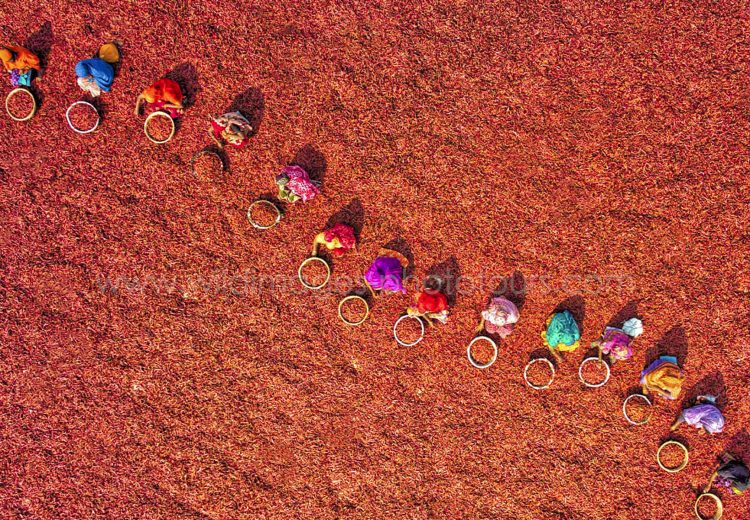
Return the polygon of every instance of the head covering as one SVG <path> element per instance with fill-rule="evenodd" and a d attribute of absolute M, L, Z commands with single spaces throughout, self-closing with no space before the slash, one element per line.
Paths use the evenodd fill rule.
<path fill-rule="evenodd" d="M 493 334 L 497 334 L 503 338 L 507 337 L 513 330 L 519 319 L 519 312 L 515 304 L 509 300 L 503 297 L 495 297 L 490 302 L 487 308 L 480 314 L 485 321 L 485 328 L 488 333 Z"/>
<path fill-rule="evenodd" d="M 547 343 L 549 347 L 562 351 L 573 351 L 580 346 L 580 333 L 578 325 L 570 311 L 566 310 L 553 314 L 547 321 L 547 326 L 546 331 L 542 332 L 542 337 Z"/>
<path fill-rule="evenodd" d="M 104 92 L 109 92 L 114 78 L 114 69 L 109 63 L 99 58 L 93 58 L 79 61 L 75 67 L 75 71 L 78 78 L 82 78 L 93 77 L 98 87 Z"/>
<path fill-rule="evenodd" d="M 98 53 L 98 57 L 106 62 L 110 64 L 114 64 L 118 62 L 120 58 L 119 48 L 113 43 L 106 43 L 100 47 Z"/>
<path fill-rule="evenodd" d="M 276 182 L 279 187 L 279 197 L 283 200 L 290 202 L 296 202 L 299 200 L 306 202 L 313 199 L 321 191 L 314 182 L 310 180 L 308 173 L 301 167 L 297 165 L 291 165 L 285 167 L 282 171 L 276 178 Z"/>
<path fill-rule="evenodd" d="M 643 325 L 641 320 L 637 318 L 631 318 L 624 322 L 621 330 L 630 337 L 634 338 L 642 334 L 644 330 Z"/>
<path fill-rule="evenodd" d="M 439 313 L 448 309 L 448 300 L 446 295 L 438 291 L 425 291 L 418 294 L 416 303 L 416 307 L 420 313 Z"/>
<path fill-rule="evenodd" d="M 740 494 L 744 492 L 750 483 L 750 470 L 741 460 L 730 460 L 722 464 L 717 471 L 717 485 L 731 489 L 734 494 Z"/>
<path fill-rule="evenodd" d="M 372 264 L 365 274 L 365 279 L 372 289 L 406 293 L 402 279 L 404 267 L 397 257 L 385 256 L 378 256 Z"/>
<path fill-rule="evenodd" d="M 430 319 L 434 319 L 444 324 L 447 323 L 449 311 L 449 308 L 447 296 L 441 292 L 436 290 L 422 291 L 417 296 L 416 301 L 416 305 L 412 306 L 407 309 L 407 314 L 415 316 L 424 316 Z"/>
<path fill-rule="evenodd" d="M 342 255 L 349 250 L 356 246 L 356 240 L 353 228 L 351 226 L 341 223 L 337 223 L 317 235 L 314 241 L 318 244 L 322 244 L 336 256 Z"/>
<path fill-rule="evenodd" d="M 153 84 L 142 92 L 143 98 L 149 103 L 156 103 L 160 102 L 176 104 L 181 106 L 183 101 L 183 94 L 179 85 L 179 84 L 172 80 L 165 78 L 163 78 L 158 80 Z"/>
<path fill-rule="evenodd" d="M 632 338 L 622 330 L 611 327 L 606 327 L 602 337 L 593 344 L 601 349 L 602 353 L 611 355 L 616 360 L 625 360 L 631 357 L 633 353 L 631 345 L 630 345 Z"/>
<path fill-rule="evenodd" d="M 682 417 L 686 423 L 697 428 L 703 428 L 709 433 L 713 434 L 722 432 L 724 428 L 725 420 L 719 409 L 713 404 L 705 403 L 701 403 L 686 409 L 682 411 Z"/>
<path fill-rule="evenodd" d="M 640 382 L 648 390 L 668 399 L 677 399 L 681 391 L 681 386 L 684 380 L 684 374 L 678 365 L 676 357 L 670 356 L 662 356 L 653 362 L 642 372 Z"/>
<path fill-rule="evenodd" d="M 212 125 L 216 138 L 223 139 L 229 144 L 238 148 L 242 148 L 247 144 L 249 135 L 253 129 L 248 120 L 238 111 L 234 111 L 212 119 Z"/>

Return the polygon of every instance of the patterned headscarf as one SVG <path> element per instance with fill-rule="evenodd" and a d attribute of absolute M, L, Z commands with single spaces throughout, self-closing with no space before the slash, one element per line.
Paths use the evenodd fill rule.
<path fill-rule="evenodd" d="M 276 183 L 279 187 L 279 198 L 289 202 L 296 202 L 300 200 L 306 202 L 313 199 L 320 191 L 319 187 L 314 182 L 310 180 L 309 174 L 301 167 L 297 165 L 291 165 L 285 167 L 282 171 L 276 178 Z"/>
<path fill-rule="evenodd" d="M 490 302 L 487 308 L 480 314 L 485 321 L 485 328 L 488 333 L 493 334 L 497 334 L 503 338 L 507 337 L 513 330 L 519 319 L 519 312 L 515 304 L 509 300 L 503 297 L 495 297 Z"/>

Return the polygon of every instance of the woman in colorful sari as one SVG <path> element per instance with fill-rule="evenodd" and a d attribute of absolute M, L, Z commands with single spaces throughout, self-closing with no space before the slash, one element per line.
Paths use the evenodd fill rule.
<path fill-rule="evenodd" d="M 651 392 L 667 399 L 674 400 L 678 398 L 681 392 L 682 384 L 685 378 L 684 372 L 679 368 L 677 357 L 665 355 L 654 361 L 642 372 L 640 381 L 643 390 L 643 394 L 647 395 Z"/>
<path fill-rule="evenodd" d="M 249 143 L 249 137 L 253 130 L 253 128 L 247 119 L 238 111 L 234 111 L 212 119 L 209 134 L 219 147 L 223 149 L 225 143 L 236 148 L 243 148 Z"/>
<path fill-rule="evenodd" d="M 146 89 L 138 96 L 135 107 L 135 115 L 139 115 L 142 104 L 145 103 L 147 111 L 164 111 L 174 119 L 178 117 L 182 114 L 184 108 L 183 103 L 183 94 L 179 85 L 174 81 L 166 78 L 162 78 Z"/>
<path fill-rule="evenodd" d="M 111 88 L 115 73 L 114 66 L 119 60 L 119 50 L 114 43 L 108 43 L 101 46 L 96 57 L 79 61 L 75 69 L 78 84 L 80 88 L 94 97 L 98 97 L 103 92 L 109 92 Z"/>
<path fill-rule="evenodd" d="M 488 334 L 497 334 L 500 338 L 504 338 L 510 335 L 519 319 L 519 313 L 518 309 L 514 303 L 504 297 L 500 296 L 492 299 L 485 310 L 481 314 L 481 320 L 478 327 L 478 333 L 485 329 Z"/>
<path fill-rule="evenodd" d="M 109 92 L 114 78 L 114 69 L 110 64 L 99 58 L 92 58 L 79 61 L 76 65 L 75 70 L 77 78 L 77 82 L 80 88 L 94 97 L 98 97 L 103 92 Z"/>
<path fill-rule="evenodd" d="M 643 323 L 637 318 L 631 318 L 624 323 L 621 328 L 611 327 L 606 327 L 601 337 L 592 343 L 592 347 L 599 349 L 602 355 L 609 355 L 613 362 L 620 360 L 626 360 L 633 356 L 633 351 L 631 343 L 633 339 L 643 333 Z"/>
<path fill-rule="evenodd" d="M 298 165 L 290 165 L 285 167 L 282 171 L 276 178 L 276 183 L 279 189 L 279 197 L 282 201 L 293 203 L 299 201 L 306 202 L 312 199 L 321 192 L 317 183 L 311 180 L 306 170 Z"/>
<path fill-rule="evenodd" d="M 718 486 L 729 490 L 736 495 L 740 495 L 747 489 L 750 484 L 750 470 L 744 462 L 728 453 L 724 453 L 719 458 L 720 463 L 718 468 L 713 473 L 708 484 L 703 492 L 708 492 L 714 483 Z"/>
<path fill-rule="evenodd" d="M 407 308 L 407 315 L 422 318 L 426 321 L 429 326 L 433 326 L 435 320 L 443 324 L 447 323 L 449 311 L 449 306 L 447 296 L 438 290 L 434 289 L 428 290 L 427 289 L 417 294 L 414 305 Z"/>
<path fill-rule="evenodd" d="M 546 329 L 541 334 L 552 354 L 559 361 L 562 359 L 559 352 L 571 352 L 576 350 L 580 345 L 580 338 L 581 336 L 578 324 L 571 312 L 567 310 L 554 313 L 549 317 L 546 323 Z"/>
<path fill-rule="evenodd" d="M 39 58 L 29 50 L 19 46 L 4 45 L 6 46 L 0 46 L 0 58 L 6 71 L 10 74 L 11 85 L 15 88 L 22 86 L 30 88 L 34 73 L 39 74 L 41 70 Z"/>
<path fill-rule="evenodd" d="M 716 405 L 716 397 L 709 395 L 698 396 L 694 405 L 683 410 L 671 427 L 671 431 L 675 431 L 684 423 L 696 427 L 702 432 L 713 434 L 722 432 L 725 424 L 725 419 L 723 415 Z"/>
<path fill-rule="evenodd" d="M 343 223 L 337 223 L 321 232 L 314 239 L 312 255 L 316 257 L 320 246 L 324 246 L 334 256 L 341 256 L 348 251 L 356 247 L 356 238 L 354 230 L 351 226 Z"/>
<path fill-rule="evenodd" d="M 373 262 L 365 274 L 365 280 L 369 290 L 375 296 L 375 291 L 396 292 L 406 293 L 407 291 L 403 284 L 404 271 L 408 266 L 409 262 L 404 256 L 397 252 L 386 248 L 382 248 L 377 257 Z"/>

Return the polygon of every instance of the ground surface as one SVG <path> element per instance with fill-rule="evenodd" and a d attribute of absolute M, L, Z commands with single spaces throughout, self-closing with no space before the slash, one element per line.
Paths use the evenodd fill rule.
<path fill-rule="evenodd" d="M 0 117 L 0 516 L 44 518 L 286 518 L 290 517 L 572 519 L 690 519 L 695 490 L 705 483 L 716 455 L 728 447 L 750 460 L 747 333 L 750 322 L 748 258 L 749 13 L 736 2 L 638 3 L 626 8 L 563 3 L 465 2 L 420 4 L 412 2 L 179 2 L 3 2 L 0 40 L 26 43 L 44 55 L 47 68 L 37 87 L 43 102 L 35 119 L 22 125 Z M 414 348 L 398 348 L 389 329 L 410 298 L 393 296 L 377 301 L 368 323 L 348 329 L 336 317 L 337 300 L 353 288 L 380 246 L 393 241 L 413 257 L 413 275 L 461 276 L 451 319 Z M 599 390 L 584 390 L 575 376 L 584 348 L 567 356 L 550 391 L 535 392 L 524 386 L 521 368 L 542 343 L 538 335 L 546 315 L 563 301 L 581 316 L 587 345 L 613 317 L 638 314 L 647 326 L 632 360 L 614 365 L 611 384 Z M 629 428 L 619 410 L 648 358 L 666 351 L 678 353 L 688 374 L 683 397 L 719 391 L 728 422 L 725 433 L 711 437 L 684 430 L 692 457 L 686 470 L 673 476 L 658 470 L 653 456 L 683 402 L 658 402 L 649 425 Z M 112 92 L 101 99 L 105 118 L 98 132 L 81 138 L 66 128 L 64 108 L 82 96 L 73 78 L 73 66 L 109 38 L 121 41 L 123 61 Z M 185 85 L 192 103 L 173 143 L 158 147 L 147 142 L 131 108 L 138 91 L 169 71 Z M 523 303 L 521 322 L 489 371 L 470 368 L 464 352 L 484 302 L 512 275 L 511 295 Z M 206 117 L 234 105 L 246 111 L 259 129 L 248 150 L 229 152 L 230 172 L 223 178 L 194 177 L 188 164 L 193 153 L 208 145 Z M 273 174 L 295 160 L 323 179 L 323 197 L 290 208 L 277 229 L 258 233 L 244 218 L 250 201 L 273 190 Z M 335 261 L 334 283 L 324 292 L 300 291 L 294 275 L 314 236 L 331 218 L 361 225 L 360 252 Z M 750 499 L 724 496 L 727 519 L 750 518 Z"/>

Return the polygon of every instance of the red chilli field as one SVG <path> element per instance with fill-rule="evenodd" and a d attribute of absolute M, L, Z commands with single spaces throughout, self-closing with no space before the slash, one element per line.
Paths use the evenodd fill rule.
<path fill-rule="evenodd" d="M 41 103 L 35 118 L 21 124 L 0 116 L 0 518 L 326 518 L 687 519 L 721 452 L 728 450 L 750 463 L 749 245 L 750 11 L 737 2 L 644 2 L 606 7 L 599 2 L 225 2 L 42 2 L 0 0 L 0 42 L 21 44 L 40 54 L 45 68 L 35 87 Z M 386 243 L 413 258 L 409 294 L 380 297 L 365 324 L 349 328 L 338 319 L 337 304 L 352 289 L 362 288 L 362 274 Z M 103 119 L 95 133 L 75 135 L 65 123 L 66 107 L 85 96 L 76 84 L 74 65 L 111 39 L 119 42 L 122 60 L 111 91 L 99 98 Z M 583 348 L 566 355 L 549 390 L 533 391 L 523 381 L 523 366 L 544 347 L 540 333 L 549 313 L 563 303 L 581 320 Z M 649 424 L 630 427 L 620 411 L 647 361 L 662 353 L 676 354 L 687 375 L 678 401 L 656 400 Z M 390 330 L 428 274 L 452 280 L 454 301 L 448 323 L 429 330 L 419 346 L 398 346 Z M 638 315 L 646 327 L 630 360 L 615 363 L 607 386 L 588 390 L 578 380 L 578 364 L 606 324 Z M 723 433 L 709 436 L 685 425 L 674 436 L 690 447 L 690 464 L 677 474 L 660 471 L 654 454 L 683 405 L 704 392 L 717 394 L 727 422 Z M 190 104 L 171 143 L 150 143 L 132 110 L 137 94 L 164 74 L 179 80 Z M 493 293 L 511 293 L 522 304 L 520 321 L 492 367 L 478 371 L 465 356 L 482 310 Z M 253 199 L 275 194 L 274 176 L 290 163 L 304 166 L 322 181 L 322 194 L 308 203 L 287 204 L 281 224 L 267 232 L 252 228 L 245 215 Z M 332 282 L 322 291 L 303 290 L 295 276 L 316 235 L 331 222 L 352 222 L 360 233 L 359 249 L 333 261 Z M 227 151 L 228 171 L 191 170 L 192 155 L 209 145 L 209 117 L 239 106 L 258 130 L 246 149 Z M 727 520 L 750 519 L 750 496 L 720 491 Z M 12 88 L 3 76 L 2 97 Z"/>

